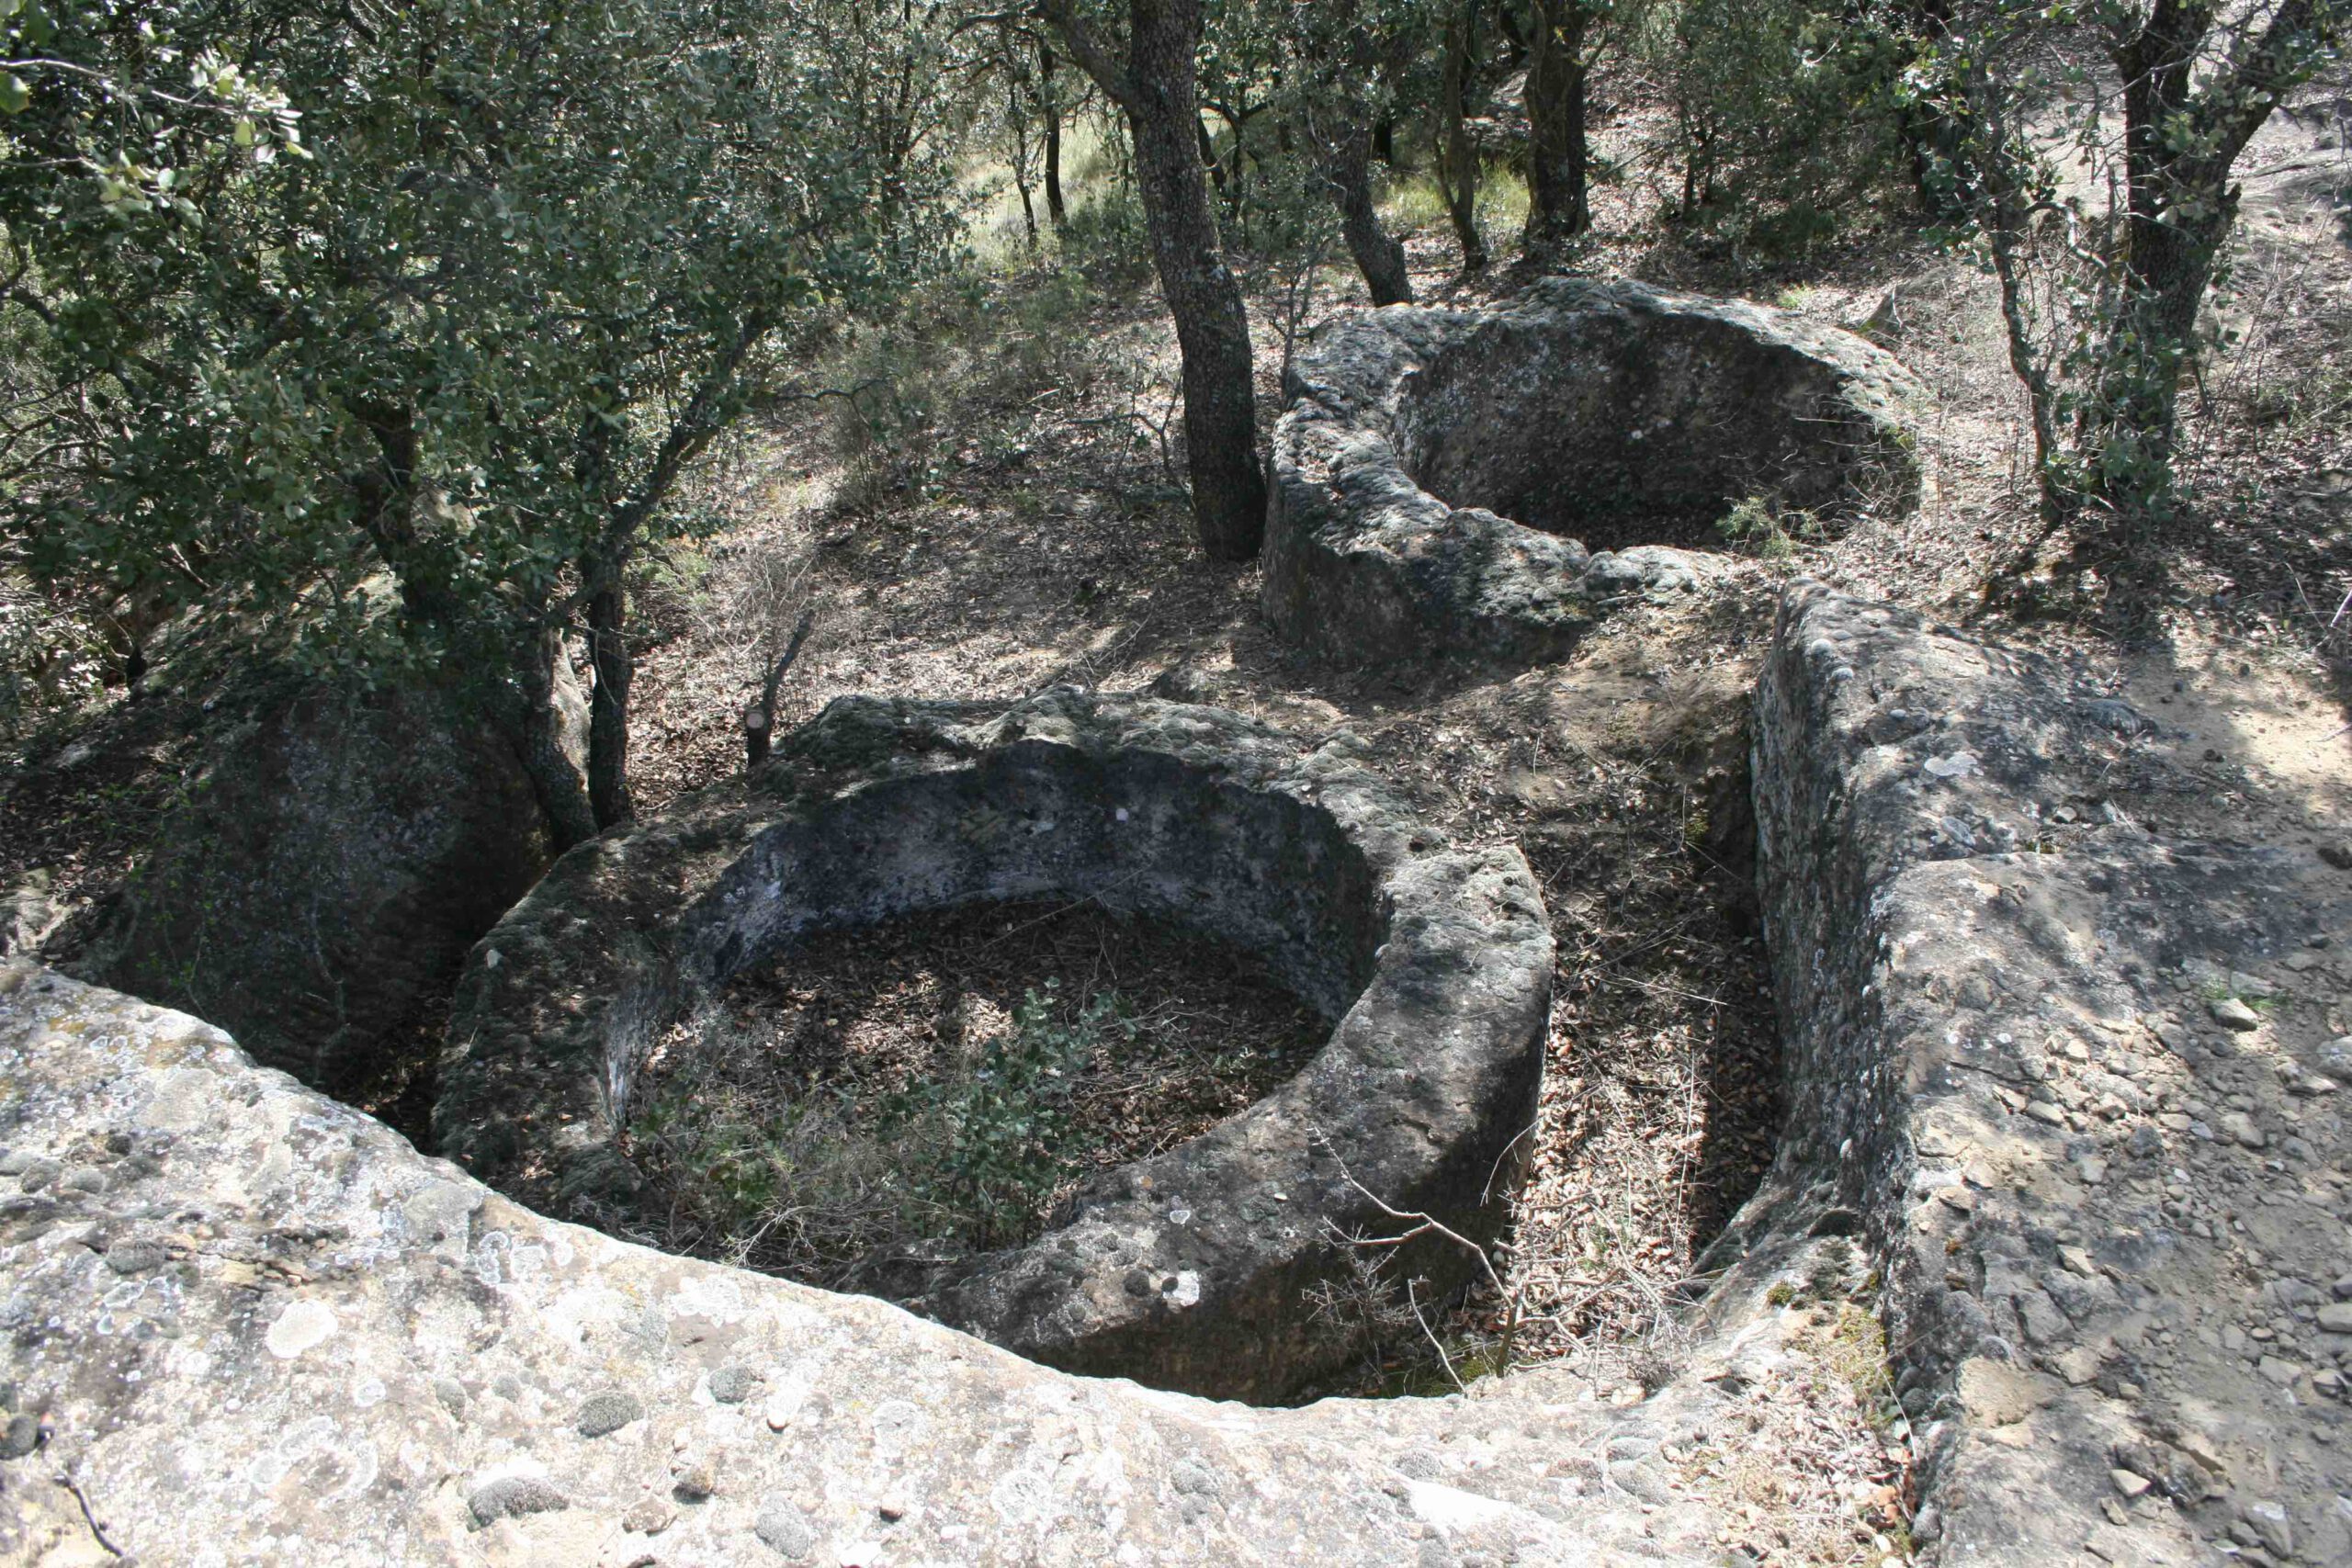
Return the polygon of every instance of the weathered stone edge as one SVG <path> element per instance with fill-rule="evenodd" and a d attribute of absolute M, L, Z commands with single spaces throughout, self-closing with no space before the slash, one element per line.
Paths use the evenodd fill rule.
<path fill-rule="evenodd" d="M 103 1562 L 89 1518 L 139 1562 L 382 1564 L 866 1562 L 1200 1563 L 1414 1562 L 1418 1552 L 1618 1568 L 1698 1561 L 1643 1550 L 1644 1520 L 1626 1504 L 1573 1519 L 1496 1495 L 1504 1474 L 1432 1477 L 1310 1412 L 1261 1412 L 1055 1372 L 882 1303 L 650 1251 L 520 1209 L 369 1119 L 253 1062 L 202 1021 L 15 963 L 0 966 L 0 1127 L 14 1148 L 98 1149 L 96 1173 L 0 1204 L 0 1315 L 10 1325 L 11 1404 L 38 1419 L 34 1451 L 0 1460 L 0 1560 Z M 1459 1405 L 1431 1400 L 1407 1413 L 1442 1425 Z"/>
<path fill-rule="evenodd" d="M 1401 387 L 1410 373 L 1490 322 L 1532 312 L 1598 308 L 1645 314 L 1700 310 L 1835 365 L 1843 374 L 1840 395 L 1875 425 L 1899 428 L 1925 404 L 1928 395 L 1895 360 L 1868 343 L 1749 301 L 1705 299 L 1624 280 L 1544 279 L 1511 303 L 1485 313 L 1397 305 L 1347 316 L 1319 330 L 1290 371 L 1269 455 L 1269 521 L 1261 609 L 1278 633 L 1325 655 L 1379 662 L 1460 651 L 1521 663 L 1564 657 L 1613 603 L 1686 586 L 1716 570 L 1705 558 L 1654 546 L 1591 555 L 1577 541 L 1541 533 L 1478 507 L 1453 508 L 1412 481 L 1389 438 Z"/>
<path fill-rule="evenodd" d="M 1372 867 L 1389 934 L 1368 984 L 1321 1050 L 1288 1085 L 1197 1140 L 1116 1172 L 1062 1225 L 1027 1244 L 962 1263 L 910 1302 L 919 1311 L 1068 1371 L 1131 1375 L 1222 1397 L 1275 1398 L 1346 1347 L 1315 1339 L 1305 1319 L 1306 1292 L 1346 1267 L 1333 1238 L 1390 1224 L 1364 1189 L 1406 1210 L 1427 1210 L 1480 1238 L 1499 1228 L 1507 1155 L 1535 1111 L 1545 1043 L 1554 949 L 1539 891 L 1516 849 L 1452 850 L 1356 761 L 1351 738 L 1314 746 L 1218 709 L 1063 692 L 1008 705 L 847 699 L 785 742 L 778 763 L 747 784 L 722 786 L 650 825 L 576 849 L 476 950 L 451 1026 L 435 1123 L 444 1150 L 517 1199 L 560 1211 L 615 1170 L 602 1106 L 608 1013 L 629 998 L 582 990 L 580 976 L 607 976 L 637 942 L 660 968 L 671 930 L 628 931 L 631 913 L 655 902 L 675 914 L 778 819 L 910 771 L 950 771 L 1020 747 L 1157 751 L 1253 791 L 1286 795 L 1328 814 Z M 1442 1292 L 1467 1276 L 1472 1261 L 1443 1244 L 1419 1243 L 1401 1262 Z"/>
<path fill-rule="evenodd" d="M 2149 1001 L 2162 926 L 2134 902 L 2182 873 L 2251 886 L 2279 877 L 2277 855 L 2157 844 L 2126 821 L 2073 831 L 2062 849 L 2041 838 L 2043 806 L 2093 795 L 2138 716 L 2114 700 L 2070 697 L 2065 674 L 2042 658 L 1989 648 L 1905 613 L 1801 581 L 1785 594 L 1757 696 L 1755 767 L 1759 885 L 1783 1033 L 1784 1093 L 1792 1111 L 1773 1172 L 1706 1261 L 1736 1269 L 1743 1251 L 1813 1233 L 1863 1236 L 1886 1280 L 1887 1330 L 1917 1463 L 1917 1536 L 1934 1561 L 2027 1568 L 2083 1542 L 2115 1562 L 2185 1562 L 2198 1556 L 2196 1539 L 2176 1520 L 2141 1520 L 2127 1534 L 2102 1519 L 2111 1443 L 2131 1436 L 2115 1403 L 2041 1370 L 2061 1347 L 2033 1356 L 1998 1330 L 1978 1296 L 1985 1253 L 2067 1217 L 2029 1194 L 1968 1193 L 1959 1173 L 1971 1150 L 2007 1145 L 2027 1160 L 2063 1166 L 2062 1136 L 2001 1100 L 1995 1086 L 2032 1081 L 2022 1057 L 2052 1029 L 2124 1031 Z M 2089 1353 L 2124 1314 L 2117 1308 L 2077 1322 L 2069 1332 Z M 2092 1249 L 2128 1276 L 2140 1238 L 2116 1235 Z"/>

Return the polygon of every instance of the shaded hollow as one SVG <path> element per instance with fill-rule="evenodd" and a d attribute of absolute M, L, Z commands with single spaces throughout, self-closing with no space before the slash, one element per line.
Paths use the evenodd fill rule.
<path fill-rule="evenodd" d="M 1831 532 L 1866 511 L 1892 516 L 1916 507 L 1921 481 L 1910 428 L 1928 394 L 1898 363 L 1866 341 L 1766 307 L 1612 282 L 1552 278 L 1501 306 L 1472 311 L 1400 306 L 1345 315 L 1320 328 L 1284 378 L 1288 404 L 1273 433 L 1262 612 L 1278 636 L 1330 657 L 1382 664 L 1436 657 L 1543 663 L 1564 658 L 1599 621 L 1626 603 L 1674 603 L 1723 569 L 1704 547 Z"/>
<path fill-rule="evenodd" d="M 1028 1239 L 1093 1176 L 1179 1145 L 1273 1090 L 1319 1048 L 1331 1021 L 1306 1008 L 1246 952 L 1168 921 L 1121 918 L 1087 900 L 970 905 L 806 938 L 771 964 L 741 974 L 657 1040 L 638 1077 L 627 1153 L 648 1179 L 628 1228 L 665 1249 L 742 1263 L 830 1288 L 902 1295 L 935 1264 Z"/>
<path fill-rule="evenodd" d="M 912 1259 L 876 1287 L 913 1309 L 1058 1366 L 1227 1397 L 1275 1398 L 1348 1351 L 1315 1325 L 1307 1292 L 1346 1264 L 1330 1234 L 1380 1228 L 1385 1217 L 1354 1183 L 1476 1236 L 1494 1235 L 1540 1080 L 1553 956 L 1549 927 L 1532 878 L 1515 849 L 1454 850 L 1354 761 L 1350 739 L 1318 747 L 1216 709 L 1057 692 L 1012 706 L 843 700 L 784 744 L 763 773 L 571 852 L 475 952 L 451 1023 L 433 1123 L 441 1149 L 520 1200 L 625 1231 L 649 1179 L 633 1148 L 656 1058 L 699 1002 L 820 939 L 877 930 L 927 913 L 1045 898 L 1188 930 L 1251 954 L 1327 1031 L 1296 1075 L 1195 1137 L 1082 1179 L 1034 1240 L 955 1258 Z M 1418 1247 L 1406 1264 L 1443 1290 L 1471 1267 L 1457 1251 Z"/>
<path fill-rule="evenodd" d="M 1908 458 L 1871 409 L 1849 396 L 1849 371 L 1798 343 L 1757 331 L 1751 323 L 1725 312 L 1586 308 L 1503 313 L 1443 349 L 1401 386 L 1392 439 L 1406 471 L 1420 487 L 1452 506 L 1484 508 L 1543 532 L 1577 538 L 1595 551 L 1648 544 L 1704 547 L 1725 543 L 1721 524 L 1740 502 L 1753 497 L 1827 530 L 1842 525 L 1874 496 L 1907 495 Z"/>

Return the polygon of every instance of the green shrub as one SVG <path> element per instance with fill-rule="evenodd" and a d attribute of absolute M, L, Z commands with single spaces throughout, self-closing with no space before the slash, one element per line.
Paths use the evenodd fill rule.
<path fill-rule="evenodd" d="M 1115 1035 L 1132 1043 L 1137 1031 L 1112 994 L 1097 994 L 1067 1017 L 1056 1006 L 1057 983 L 1049 980 L 1044 992 L 1027 990 L 1008 1032 L 989 1039 L 968 1069 L 917 1084 L 887 1102 L 880 1117 L 886 1132 L 921 1132 L 910 1148 L 933 1151 L 922 1159 L 923 1186 L 957 1215 L 969 1241 L 981 1247 L 1007 1244 L 1035 1224 L 1057 1187 L 1080 1168 L 1085 1152 L 1075 1134 L 1070 1100 L 1076 1080 Z"/>
<path fill-rule="evenodd" d="M 971 1055 L 862 1109 L 848 1090 L 818 1085 L 786 1102 L 752 1097 L 709 1062 L 742 1043 L 720 1012 L 706 1010 L 684 1027 L 684 1065 L 629 1115 L 626 1146 L 665 1201 L 639 1205 L 639 1213 L 667 1213 L 665 1245 L 839 1288 L 889 1262 L 1014 1244 L 1035 1232 L 1056 1193 L 1086 1165 L 1092 1145 L 1078 1131 L 1071 1098 L 1080 1077 L 1102 1053 L 1136 1039 L 1139 1029 L 1115 993 L 1095 993 L 1072 1010 L 1053 981 L 1025 993 L 1008 1031 L 983 1041 Z"/>

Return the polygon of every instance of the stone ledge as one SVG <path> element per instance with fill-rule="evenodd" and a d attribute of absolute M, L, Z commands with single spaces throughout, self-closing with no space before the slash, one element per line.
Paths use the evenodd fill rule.
<path fill-rule="evenodd" d="M 1123 912 L 1176 919 L 1255 953 L 1333 1025 L 1329 1042 L 1290 1082 L 1198 1138 L 1090 1182 L 1067 1219 L 1030 1243 L 933 1269 L 889 1292 L 918 1311 L 1056 1366 L 1222 1397 L 1276 1398 L 1352 1353 L 1313 1324 L 1307 1290 L 1347 1268 L 1330 1232 L 1381 1231 L 1388 1222 L 1340 1169 L 1388 1201 L 1483 1239 L 1500 1226 L 1510 1151 L 1533 1115 L 1543 1065 L 1554 950 L 1539 892 L 1516 849 L 1453 850 L 1352 759 L 1351 742 L 1307 743 L 1216 708 L 1058 693 L 1008 706 L 844 700 L 791 738 L 755 781 L 709 791 L 662 818 L 576 849 L 477 948 L 453 1018 L 435 1122 L 443 1149 L 514 1197 L 560 1213 L 583 1199 L 625 1207 L 632 1177 L 607 1107 L 628 1097 L 629 1049 L 610 1021 L 645 1011 L 629 973 L 675 976 L 687 995 L 769 960 L 806 931 L 869 925 L 928 908 L 1053 895 L 1089 898 Z M 1432 1239 L 1400 1264 L 1443 1292 L 1468 1276 L 1469 1259 Z"/>
<path fill-rule="evenodd" d="M 1631 537 L 1597 551 L 1575 535 L 1602 517 L 1655 514 L 1674 541 L 1705 531 L 1745 493 L 1769 491 L 1832 523 L 1859 502 L 1905 510 L 1916 504 L 1920 479 L 1908 426 L 1928 395 L 1893 358 L 1862 340 L 1765 307 L 1654 289 L 1637 283 L 1547 279 L 1503 308 L 1474 312 L 1397 306 L 1351 315 L 1321 329 L 1294 367 L 1270 453 L 1271 494 L 1262 611 L 1282 636 L 1329 656 L 1374 662 L 1452 655 L 1525 663 L 1560 658 L 1615 604 L 1685 594 L 1721 570 L 1708 554 Z"/>
<path fill-rule="evenodd" d="M 2245 1369 L 2214 1358 L 2160 1394 L 2141 1362 L 2148 1335 L 2191 1321 L 2231 1266 L 2157 1201 L 2176 1169 L 2255 1162 L 2252 1154 L 2176 1132 L 2155 1113 L 2172 1085 L 2198 1092 L 2212 1060 L 2156 1032 L 2197 963 L 2214 954 L 2261 967 L 2300 949 L 2310 931 L 2352 931 L 2352 889 L 2308 855 L 2154 840 L 2103 805 L 2130 739 L 2149 722 L 2112 698 L 2079 694 L 2048 660 L 1985 647 L 1906 614 L 1801 583 L 1786 595 L 1758 694 L 1755 741 L 1759 866 L 1792 1115 L 1774 1170 L 1710 1259 L 1728 1264 L 1751 1244 L 1831 1223 L 1864 1235 L 1887 1280 L 1888 1328 L 1920 1460 L 1920 1534 L 1947 1562 L 2028 1568 L 2079 1549 L 2112 1563 L 2207 1562 L 2194 1510 L 2238 1485 L 2278 1487 L 2273 1459 L 2339 1418 L 2311 1393 L 2284 1404 Z M 2174 1442 L 2203 1453 L 2179 1505 L 2122 1506 L 2117 1456 L 2172 1451 Z M 2350 1550 L 2352 1539 L 2323 1506 L 2316 1527 Z M 2352 1155 L 2335 1120 L 2334 1146 L 2314 1158 Z"/>
<path fill-rule="evenodd" d="M 1056 1372 L 888 1305 L 647 1250 L 530 1213 L 359 1115 L 250 1060 L 200 1021 L 17 964 L 0 970 L 0 1307 L 7 1404 L 33 1419 L 38 1447 L 0 1459 L 0 1561 L 56 1565 L 103 1562 L 68 1477 L 119 1549 L 144 1562 L 351 1564 L 973 1563 L 1578 1562 L 1607 1568 L 1703 1563 L 1712 1515 L 1667 1532 L 1629 1495 L 1569 1513 L 1526 1462 L 1550 1450 L 1515 1437 L 1586 1417 L 1641 1432 L 1648 1422 L 1703 1422 L 1706 1394 L 1614 1412 L 1555 1376 L 1512 1379 L 1486 1399 L 1407 1402 L 1369 1434 L 1334 1404 L 1304 1412 L 1261 1412 Z M 1438 1460 L 1445 1430 L 1469 1409 L 1514 1438 L 1509 1464 Z"/>

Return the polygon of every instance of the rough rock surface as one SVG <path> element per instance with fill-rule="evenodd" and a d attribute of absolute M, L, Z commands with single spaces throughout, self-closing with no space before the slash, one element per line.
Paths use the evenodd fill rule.
<path fill-rule="evenodd" d="M 202 1024 L 17 964 L 0 972 L 0 1560 L 62 1563 L 104 1560 L 90 1526 L 148 1562 L 1721 1562 L 1716 1533 L 1740 1504 L 1689 1461 L 1743 1442 L 1742 1389 L 1765 1387 L 1793 1353 L 1784 1294 L 1846 1250 L 1883 1273 L 1925 1561 L 1952 1564 L 2340 1562 L 2352 1553 L 2343 1370 L 2352 1352 L 2352 1139 L 2335 1105 L 2352 1074 L 2352 878 L 2322 857 L 2152 840 L 2105 794 L 2143 717 L 2038 661 L 1985 649 L 1900 613 L 1800 585 L 1785 603 L 1758 705 L 1760 870 L 1796 1108 L 1775 1171 L 1708 1261 L 1723 1270 L 1692 1314 L 1689 1360 L 1655 1393 L 1593 1388 L 1555 1368 L 1477 1384 L 1474 1396 L 1257 1411 L 1054 1372 L 888 1306 L 650 1252 L 537 1216 L 242 1054 Z M 2257 1018 L 2250 1032 L 2215 1016 L 2233 998 Z"/>
<path fill-rule="evenodd" d="M 368 695 L 288 679 L 264 689 L 251 716 L 224 735 L 130 884 L 77 940 L 73 969 L 84 977 L 193 1012 L 232 1031 L 256 1058 L 330 1088 L 356 1081 L 387 1043 L 416 1030 L 422 1007 L 444 995 L 472 943 L 546 870 L 552 848 L 535 795 L 511 742 L 446 694 L 411 683 Z"/>
<path fill-rule="evenodd" d="M 1224 1397 L 1274 1398 L 1349 1352 L 1313 1323 L 1305 1292 L 1347 1267 L 1326 1229 L 1380 1230 L 1389 1224 L 1363 1190 L 1481 1237 L 1498 1226 L 1510 1151 L 1534 1113 L 1554 963 L 1549 924 L 1516 849 L 1454 850 L 1363 767 L 1351 739 L 1304 742 L 1218 709 L 1059 692 L 1010 706 L 843 700 L 784 743 L 757 777 L 710 791 L 656 820 L 578 848 L 485 938 L 460 986 L 435 1121 L 442 1150 L 513 1196 L 560 1213 L 576 1201 L 626 1207 L 635 1179 L 620 1144 L 638 1052 L 701 991 L 785 954 L 797 936 L 960 903 L 1062 896 L 1184 923 L 1255 953 L 1334 1025 L 1330 1040 L 1289 1084 L 1197 1139 L 1098 1179 L 1079 1193 L 1068 1219 L 1035 1240 L 910 1280 L 900 1294 L 914 1309 L 1054 1365 Z M 1406 1264 L 1443 1290 L 1471 1265 L 1461 1251 L 1430 1242 Z"/>
<path fill-rule="evenodd" d="M 251 1061 L 202 1022 L 17 964 L 0 970 L 0 1399 L 28 1429 L 22 1452 L 0 1444 L 0 1561 L 53 1567 L 112 1561 L 95 1535 L 144 1563 L 469 1563 L 1172 1564 L 1344 1563 L 1712 1564 L 1720 1505 L 1688 1490 L 1668 1457 L 1722 1429 L 1740 1388 L 1769 1379 L 1789 1353 L 1771 1331 L 1702 1351 L 1686 1380 L 1649 1399 L 1544 1371 L 1478 1385 L 1478 1395 L 1260 1411 L 1057 1372 L 882 1303 L 650 1251 L 528 1213 L 372 1122 Z"/>
<path fill-rule="evenodd" d="M 2337 1081 L 2352 1077 L 2351 1041 L 2331 1048 L 2352 1010 L 2352 882 L 2301 852 L 2153 840 L 2113 805 L 2108 784 L 2143 718 L 2113 698 L 2072 695 L 2062 671 L 1928 628 L 1913 616 L 1802 585 L 1787 598 L 1758 697 L 1756 750 L 1759 864 L 1792 1107 L 1776 1170 L 1710 1259 L 1799 1226 L 1860 1233 L 1885 1270 L 1903 1404 L 1921 1431 L 1921 1537 L 1954 1563 L 2201 1563 L 2222 1547 L 2246 1562 L 2352 1561 L 2352 1481 L 2340 1364 L 2352 1359 L 2352 1314 L 2330 1316 L 2334 1296 L 2352 1296 L 2352 1137 L 2334 1106 Z M 2233 993 L 2267 1003 L 2251 1033 L 2213 1015 Z"/>
<path fill-rule="evenodd" d="M 1920 479 L 1907 424 L 1927 394 L 1893 358 L 1864 341 L 1765 307 L 1657 290 L 1635 283 L 1550 279 L 1498 310 L 1466 312 L 1400 306 L 1353 315 L 1322 329 L 1294 367 L 1274 437 L 1263 610 L 1281 634 L 1329 655 L 1376 661 L 1455 653 L 1522 661 L 1562 655 L 1612 603 L 1689 591 L 1713 570 L 1706 556 L 1664 546 L 1712 542 L 1715 523 L 1745 497 L 1764 495 L 1831 525 L 1860 507 L 1906 510 L 1916 504 Z"/>

